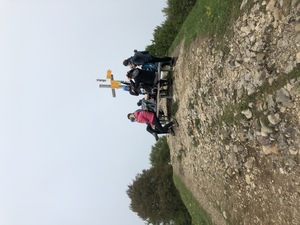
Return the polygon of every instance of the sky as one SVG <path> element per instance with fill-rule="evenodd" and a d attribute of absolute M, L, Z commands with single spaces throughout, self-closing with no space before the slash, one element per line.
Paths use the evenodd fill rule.
<path fill-rule="evenodd" d="M 105 79 L 107 70 L 111 69 L 115 79 L 125 80 L 128 69 L 122 65 L 123 60 L 132 55 L 134 49 L 142 50 L 152 42 L 154 28 L 166 20 L 161 10 L 167 6 L 165 0 L 126 0 L 0 0 L 0 225 L 112 225 L 121 224 L 139 225 L 145 223 L 129 209 L 130 200 L 126 193 L 127 187 L 143 169 L 149 169 L 149 155 L 156 140 L 145 130 L 145 124 L 131 123 L 125 116 L 139 108 L 136 104 L 141 97 L 132 96 L 122 90 L 116 90 L 117 98 L 112 98 L 111 89 L 100 89 L 96 79 Z"/>

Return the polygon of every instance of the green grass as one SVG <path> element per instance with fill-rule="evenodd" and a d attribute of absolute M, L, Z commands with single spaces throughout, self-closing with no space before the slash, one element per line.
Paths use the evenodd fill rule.
<path fill-rule="evenodd" d="M 172 45 L 171 51 L 179 44 L 181 40 L 185 39 L 186 46 L 188 46 L 195 38 L 200 36 L 205 37 L 215 36 L 220 39 L 226 34 L 230 34 L 232 32 L 227 28 L 231 27 L 230 23 L 234 21 L 241 12 L 239 8 L 240 4 L 240 0 L 198 0 L 194 7 L 187 18 L 183 24 L 181 29 L 175 40 Z"/>
<path fill-rule="evenodd" d="M 202 208 L 201 206 L 194 197 L 181 180 L 181 179 L 174 174 L 173 175 L 173 180 L 176 187 L 180 193 L 181 197 L 189 212 L 192 218 L 192 224 L 195 225 L 211 225 L 213 224 L 211 220 L 207 214 Z"/>
<path fill-rule="evenodd" d="M 171 110 L 171 116 L 174 116 L 175 115 L 179 108 L 179 103 L 180 102 L 176 101 L 174 102 L 173 102 Z"/>

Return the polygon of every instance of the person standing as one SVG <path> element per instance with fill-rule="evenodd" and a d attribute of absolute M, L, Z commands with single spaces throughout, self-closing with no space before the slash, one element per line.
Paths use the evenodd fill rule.
<path fill-rule="evenodd" d="M 124 66 L 130 66 L 133 68 L 137 66 L 142 66 L 148 63 L 167 62 L 168 62 L 168 64 L 172 66 L 173 62 L 173 58 L 171 57 L 162 57 L 162 58 L 154 56 L 149 53 L 149 51 L 140 51 L 134 50 L 134 55 L 124 60 L 123 63 Z"/>

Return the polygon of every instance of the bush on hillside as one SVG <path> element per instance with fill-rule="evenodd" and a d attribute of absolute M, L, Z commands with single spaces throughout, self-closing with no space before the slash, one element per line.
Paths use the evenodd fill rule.
<path fill-rule="evenodd" d="M 195 4 L 197 0 L 167 0 L 167 7 L 162 10 L 166 17 L 166 19 L 161 25 L 156 27 L 153 33 L 153 37 L 152 44 L 147 46 L 146 48 L 150 53 L 154 55 L 163 57 L 169 54 L 169 50 L 179 31 L 183 23 Z"/>
<path fill-rule="evenodd" d="M 166 136 L 163 136 L 156 142 L 154 146 L 152 146 L 152 150 L 150 154 L 150 162 L 153 167 L 158 166 L 162 164 L 168 164 L 170 161 L 170 150 L 167 141 Z"/>
<path fill-rule="evenodd" d="M 182 201 L 178 191 L 174 185 L 172 177 L 173 173 L 172 166 L 167 164 L 161 165 L 145 170 L 140 174 L 138 174 L 132 184 L 128 186 L 127 194 L 131 200 L 130 207 L 132 211 L 137 213 L 140 218 L 153 225 L 165 224 L 180 225 L 191 225 L 191 218 L 185 206 Z"/>

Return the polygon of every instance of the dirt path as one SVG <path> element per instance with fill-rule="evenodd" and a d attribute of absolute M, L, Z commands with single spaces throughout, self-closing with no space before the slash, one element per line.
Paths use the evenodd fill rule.
<path fill-rule="evenodd" d="M 168 137 L 174 171 L 185 183 L 216 224 L 299 224 L 300 218 L 300 118 L 300 80 L 299 76 L 300 50 L 300 8 L 299 1 L 292 1 L 287 10 L 281 1 L 272 0 L 268 2 L 257 2 L 249 13 L 242 16 L 234 25 L 234 37 L 226 41 L 227 48 L 222 48 L 214 39 L 198 39 L 187 50 L 181 44 L 175 53 L 178 57 L 173 76 L 174 103 L 180 105 L 175 117 L 180 124 L 175 137 Z"/>

